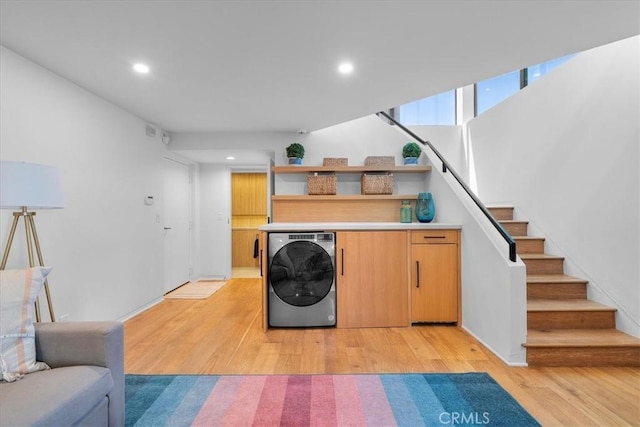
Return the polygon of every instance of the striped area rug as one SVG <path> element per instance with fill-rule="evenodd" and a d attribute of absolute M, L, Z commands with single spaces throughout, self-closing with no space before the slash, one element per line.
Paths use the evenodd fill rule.
<path fill-rule="evenodd" d="M 126 375 L 126 426 L 381 426 L 435 426 L 442 425 L 539 426 L 537 422 L 503 389 L 486 373 L 465 373 L 459 374 L 303 375 L 254 375 L 208 376 L 186 375 L 166 376 Z"/>

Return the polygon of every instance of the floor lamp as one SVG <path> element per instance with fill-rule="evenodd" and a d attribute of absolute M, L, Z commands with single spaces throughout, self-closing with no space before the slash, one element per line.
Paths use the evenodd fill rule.
<path fill-rule="evenodd" d="M 5 269 L 18 224 L 22 217 L 24 224 L 29 264 L 30 268 L 36 266 L 33 249 L 35 245 L 38 265 L 44 266 L 42 254 L 34 219 L 36 209 L 54 209 L 63 207 L 63 202 L 59 170 L 51 166 L 22 162 L 0 161 L 0 209 L 14 209 L 12 223 L 0 266 L 0 271 Z M 55 323 L 55 317 L 48 282 L 45 280 L 44 287 L 51 321 Z M 40 310 L 39 301 L 36 300 L 35 311 L 36 321 L 40 321 Z"/>

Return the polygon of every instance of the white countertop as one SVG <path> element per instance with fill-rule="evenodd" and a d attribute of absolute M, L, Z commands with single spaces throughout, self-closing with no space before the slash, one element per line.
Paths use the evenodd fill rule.
<path fill-rule="evenodd" d="M 283 231 L 329 231 L 352 230 L 392 230 L 449 229 L 461 229 L 461 224 L 441 223 L 436 222 L 430 223 L 424 223 L 414 222 L 410 223 L 390 222 L 316 222 L 314 223 L 271 223 L 260 226 L 259 230 L 268 232 Z"/>

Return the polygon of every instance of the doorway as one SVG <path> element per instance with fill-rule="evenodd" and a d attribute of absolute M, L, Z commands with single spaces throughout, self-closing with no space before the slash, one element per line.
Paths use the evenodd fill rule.
<path fill-rule="evenodd" d="M 268 222 L 267 197 L 267 174 L 263 172 L 231 172 L 231 202 L 232 248 L 232 277 L 259 277 L 259 259 L 257 245 L 257 240 L 259 233 L 258 227 Z"/>
<path fill-rule="evenodd" d="M 163 163 L 164 197 L 164 293 L 170 292 L 190 280 L 190 173 L 189 166 L 165 157 Z"/>

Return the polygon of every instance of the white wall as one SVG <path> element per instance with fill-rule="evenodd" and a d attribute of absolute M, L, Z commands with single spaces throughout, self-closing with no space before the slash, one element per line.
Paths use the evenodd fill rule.
<path fill-rule="evenodd" d="M 412 126 L 409 129 L 422 139 L 430 142 L 447 161 L 454 170 L 455 170 L 464 178 L 462 172 L 466 169 L 465 154 L 462 145 L 462 136 L 463 126 L 443 126 Z"/>
<path fill-rule="evenodd" d="M 470 144 L 474 152 L 479 196 L 485 202 L 512 202 L 518 215 L 531 221 L 530 229 L 545 236 L 547 251 L 565 256 L 565 273 L 589 279 L 588 294 L 592 300 L 618 307 L 617 323 L 619 328 L 640 337 L 640 260 L 639 162 L 640 108 L 639 65 L 640 37 L 635 37 L 580 54 L 543 78 L 469 123 Z"/>
<path fill-rule="evenodd" d="M 526 340 L 526 272 L 524 264 L 518 259 L 516 263 L 509 260 L 508 245 L 455 180 L 450 173 L 442 173 L 439 162 L 435 160 L 436 166 L 428 179 L 428 187 L 441 207 L 446 205 L 446 209 L 439 209 L 438 221 L 460 224 L 462 228 L 462 241 L 461 245 L 462 259 L 462 327 L 475 337 L 505 362 L 511 365 L 517 366 L 526 364 L 526 353 L 522 345 Z"/>
<path fill-rule="evenodd" d="M 216 164 L 201 164 L 199 178 L 200 187 L 199 196 L 199 226 L 197 237 L 199 248 L 200 259 L 196 269 L 198 277 L 230 277 L 231 254 L 230 207 L 230 186 L 229 171 L 226 165 Z"/>
<path fill-rule="evenodd" d="M 162 158 L 165 149 L 158 136 L 153 138 L 145 136 L 145 123 L 141 120 L 14 53 L 0 46 L 0 123 L 0 155 L 2 159 L 48 164 L 60 167 L 66 206 L 63 210 L 37 212 L 36 221 L 45 263 L 54 267 L 49 277 L 54 307 L 57 316 L 68 314 L 68 320 L 91 320 L 120 319 L 160 297 L 163 292 Z M 28 265 L 23 245 L 12 252 L 8 268 L 21 268 Z M 9 211 L 1 214 L 0 239 L 4 248 L 11 220 Z M 144 198 L 149 194 L 157 200 L 153 206 L 144 206 Z M 24 241 L 24 231 L 20 229 L 15 239 Z"/>

